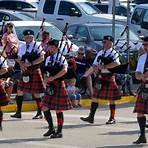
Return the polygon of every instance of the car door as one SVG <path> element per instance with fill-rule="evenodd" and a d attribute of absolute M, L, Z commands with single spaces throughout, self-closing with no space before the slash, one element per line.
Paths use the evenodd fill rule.
<path fill-rule="evenodd" d="M 58 10 L 57 16 L 55 16 L 56 18 L 55 17 L 56 21 L 55 19 L 56 25 L 57 23 L 59 27 L 62 31 L 63 29 L 62 25 L 63 26 L 65 26 L 65 25 L 68 21 L 69 25 L 71 22 L 72 24 L 77 23 L 80 21 L 82 22 L 82 20 L 81 15 L 82 15 L 80 10 L 79 9 L 75 4 L 74 6 L 74 3 L 66 1 L 60 1 L 59 5 Z M 73 10 L 75 12 L 77 12 L 77 14 L 75 14 L 71 11 Z"/>

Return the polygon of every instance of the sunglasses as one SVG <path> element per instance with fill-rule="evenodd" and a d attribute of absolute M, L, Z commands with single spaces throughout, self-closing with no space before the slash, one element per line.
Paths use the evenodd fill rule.
<path fill-rule="evenodd" d="M 78 55 L 84 55 L 84 53 L 82 53 L 78 52 Z"/>

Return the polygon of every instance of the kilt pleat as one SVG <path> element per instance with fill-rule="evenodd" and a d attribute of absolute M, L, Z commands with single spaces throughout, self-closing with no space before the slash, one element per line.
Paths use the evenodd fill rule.
<path fill-rule="evenodd" d="M 43 79 L 40 68 L 36 68 L 38 69 L 34 69 L 31 74 L 30 77 L 31 79 L 32 80 L 27 83 L 23 82 L 22 78 L 24 77 L 22 75 L 21 78 L 19 82 L 18 83 L 18 90 L 29 93 L 43 93 L 45 89 L 45 85 Z"/>
<path fill-rule="evenodd" d="M 148 114 L 148 97 L 147 99 L 143 99 L 140 95 L 138 95 L 137 100 L 135 104 L 134 111 L 133 112 L 135 113 Z"/>
<path fill-rule="evenodd" d="M 4 81 L 0 80 L 0 106 L 4 106 L 8 105 L 9 101 L 9 99 L 7 95 L 5 90 L 1 84 L 1 83 Z"/>
<path fill-rule="evenodd" d="M 102 77 L 97 79 L 95 83 L 97 84 L 101 82 L 101 86 L 99 89 L 96 84 L 94 87 L 93 92 L 93 97 L 95 98 L 109 100 L 117 100 L 121 99 L 121 93 L 119 88 L 115 80 L 115 76 L 104 76 Z"/>
<path fill-rule="evenodd" d="M 52 82 L 51 82 L 54 87 L 54 93 L 53 95 L 49 95 L 49 94 L 45 92 L 45 95 L 42 100 L 42 105 L 44 108 L 44 106 L 49 108 L 51 110 L 69 110 L 73 107 L 72 106 L 70 99 L 69 99 L 67 90 L 66 90 L 64 81 L 54 81 Z"/>

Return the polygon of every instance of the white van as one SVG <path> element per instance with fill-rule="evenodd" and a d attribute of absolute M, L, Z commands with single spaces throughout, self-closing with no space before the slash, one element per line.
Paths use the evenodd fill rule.
<path fill-rule="evenodd" d="M 38 7 L 39 8 L 37 12 L 37 19 L 42 20 L 40 19 L 44 18 L 49 21 L 54 23 L 59 29 L 63 30 L 64 26 L 65 26 L 66 22 L 70 24 L 81 23 L 98 22 L 102 22 L 111 23 L 112 21 L 112 15 L 110 14 L 98 14 L 98 13 L 95 7 L 89 2 L 85 0 L 40 0 Z M 123 23 L 122 24 L 126 22 L 126 17 L 120 16 L 116 16 L 116 22 L 121 23 Z"/>
<path fill-rule="evenodd" d="M 130 23 L 130 27 L 134 32 L 140 36 L 148 36 L 148 4 L 139 4 L 141 5 L 136 5 L 136 6 L 131 17 Z"/>

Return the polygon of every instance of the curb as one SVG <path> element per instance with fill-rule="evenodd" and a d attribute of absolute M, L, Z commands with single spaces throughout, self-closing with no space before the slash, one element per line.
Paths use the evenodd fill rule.
<path fill-rule="evenodd" d="M 26 101 L 23 103 L 22 110 L 23 111 L 33 111 L 37 109 L 36 103 L 32 101 Z M 116 101 L 116 104 L 124 104 L 132 102 L 135 102 L 136 101 L 136 97 L 134 96 L 125 96 L 123 97 L 119 100 Z M 2 110 L 5 112 L 12 112 L 16 111 L 16 104 L 9 104 L 9 105 L 2 107 Z M 81 99 L 80 103 L 82 106 L 86 106 L 86 107 L 90 106 L 91 102 L 91 99 L 87 99 L 89 98 L 85 99 Z M 107 105 L 110 103 L 106 100 L 99 100 L 99 104 L 103 105 Z"/>

